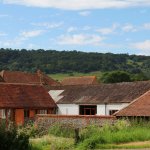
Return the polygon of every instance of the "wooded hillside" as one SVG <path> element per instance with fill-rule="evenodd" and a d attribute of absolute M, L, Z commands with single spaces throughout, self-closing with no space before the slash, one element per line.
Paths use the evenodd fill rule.
<path fill-rule="evenodd" d="M 19 70 L 23 71 L 34 72 L 38 69 L 40 69 L 44 72 L 48 74 L 51 73 L 57 73 L 84 72 L 101 71 L 103 72 L 108 71 L 112 71 L 117 70 L 126 71 L 130 73 L 137 73 L 144 72 L 144 74 L 149 75 L 150 61 L 150 56 L 140 56 L 124 54 L 119 54 L 105 53 L 107 54 L 99 53 L 88 53 L 76 51 L 67 51 L 45 50 L 41 50 L 43 49 L 35 50 L 24 50 L 26 49 L 19 50 L 5 49 L 1 48 L 0 51 L 0 70 Z"/>

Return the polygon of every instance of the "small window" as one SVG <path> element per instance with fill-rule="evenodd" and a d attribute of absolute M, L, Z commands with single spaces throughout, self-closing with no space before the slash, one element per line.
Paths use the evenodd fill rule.
<path fill-rule="evenodd" d="M 113 115 L 114 113 L 118 111 L 119 110 L 109 110 L 109 115 Z"/>
<path fill-rule="evenodd" d="M 47 110 L 40 110 L 40 114 L 47 114 Z"/>
<path fill-rule="evenodd" d="M 24 116 L 25 118 L 29 118 L 29 110 L 24 110 Z"/>
<path fill-rule="evenodd" d="M 5 119 L 6 117 L 5 113 L 5 109 L 0 109 L 0 115 L 2 119 Z"/>

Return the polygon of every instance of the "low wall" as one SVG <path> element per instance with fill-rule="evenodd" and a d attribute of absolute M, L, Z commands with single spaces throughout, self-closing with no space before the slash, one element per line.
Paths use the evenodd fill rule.
<path fill-rule="evenodd" d="M 116 117 L 110 116 L 93 116 L 89 115 L 91 116 L 75 115 L 37 115 L 35 121 L 36 126 L 44 128 L 46 128 L 51 127 L 50 126 L 55 124 L 59 124 L 63 125 L 62 124 L 68 127 L 79 128 L 86 127 L 88 125 L 96 125 L 103 126 L 105 124 L 112 124 L 116 121 Z"/>

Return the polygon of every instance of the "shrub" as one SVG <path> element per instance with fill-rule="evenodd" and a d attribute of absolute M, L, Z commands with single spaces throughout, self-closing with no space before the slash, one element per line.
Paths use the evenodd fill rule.
<path fill-rule="evenodd" d="M 25 135 L 27 134 L 21 133 L 20 134 L 16 131 L 18 130 L 13 126 L 12 126 L 8 128 L 6 128 L 5 124 L 0 124 L 0 150 L 29 150 L 31 148 L 29 142 L 29 136 Z"/>
<path fill-rule="evenodd" d="M 33 122 L 29 122 L 23 126 L 19 126 L 17 130 L 18 130 L 18 133 L 24 134 L 30 137 L 35 137 L 40 135 L 40 133 L 36 127 L 35 129 L 35 126 Z"/>

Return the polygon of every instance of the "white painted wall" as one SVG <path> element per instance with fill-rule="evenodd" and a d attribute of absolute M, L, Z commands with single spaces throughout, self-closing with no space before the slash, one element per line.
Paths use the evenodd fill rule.
<path fill-rule="evenodd" d="M 109 111 L 112 110 L 120 110 L 130 104 L 128 103 L 119 103 L 121 104 L 115 103 L 117 104 L 107 104 L 105 108 L 105 104 L 97 105 L 97 115 L 109 115 Z M 79 105 L 75 104 L 57 104 L 58 108 L 58 114 L 63 115 L 79 115 Z M 105 109 L 106 107 L 106 111 Z"/>
<path fill-rule="evenodd" d="M 118 103 L 114 104 L 107 104 L 105 107 L 105 104 L 97 105 L 97 115 L 109 115 L 109 111 L 112 110 L 120 110 L 129 105 L 129 103 Z M 106 107 L 106 111 L 105 109 Z"/>
<path fill-rule="evenodd" d="M 58 114 L 63 115 L 79 115 L 79 106 L 75 104 L 57 104 L 58 108 Z"/>

